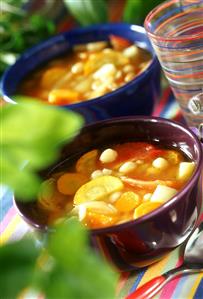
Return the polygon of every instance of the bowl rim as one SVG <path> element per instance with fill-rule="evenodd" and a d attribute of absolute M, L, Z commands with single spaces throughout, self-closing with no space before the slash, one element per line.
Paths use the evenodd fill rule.
<path fill-rule="evenodd" d="M 107 36 L 112 31 L 119 28 L 123 28 L 130 32 L 137 32 L 142 34 L 146 36 L 146 41 L 147 39 L 150 45 L 150 41 L 143 26 L 133 24 L 121 23 L 114 23 L 110 24 L 101 24 L 88 26 L 84 28 L 75 28 L 65 32 L 59 33 L 47 39 L 28 49 L 24 52 L 19 57 L 14 64 L 7 68 L 7 69 L 3 74 L 1 80 L 1 85 L 2 95 L 5 102 L 16 104 L 17 102 L 11 98 L 12 94 L 8 94 L 7 90 L 5 90 L 5 83 L 10 73 L 17 64 L 22 63 L 26 59 L 32 59 L 34 54 L 38 53 L 45 48 L 47 48 L 54 43 L 60 43 L 62 37 L 67 36 L 65 40 L 68 40 L 68 35 L 75 34 L 79 35 L 83 34 L 87 34 L 92 31 L 101 31 L 106 32 Z M 122 86 L 108 93 L 98 97 L 84 101 L 72 104 L 66 105 L 55 105 L 63 108 L 67 107 L 71 109 L 74 108 L 80 107 L 81 105 L 85 107 L 89 105 L 89 101 L 94 104 L 100 103 L 101 100 L 109 101 L 111 100 L 111 96 L 115 96 L 123 92 L 126 88 L 130 88 L 136 84 L 141 85 L 143 79 L 148 76 L 152 72 L 155 67 L 160 67 L 158 59 L 152 47 L 151 46 L 151 50 L 148 50 L 152 56 L 152 59 L 146 69 L 139 74 L 132 80 L 126 83 Z M 37 66 L 40 67 L 41 63 Z M 27 72 L 28 75 L 31 72 Z M 20 80 L 18 84 L 22 81 Z"/>
<path fill-rule="evenodd" d="M 203 154 L 202 145 L 200 141 L 193 131 L 185 125 L 173 120 L 167 119 L 161 117 L 149 116 L 141 116 L 137 116 L 118 117 L 95 122 L 95 123 L 85 125 L 79 134 L 83 134 L 84 129 L 88 132 L 89 128 L 96 128 L 99 126 L 107 125 L 116 124 L 124 122 L 128 122 L 128 123 L 137 121 L 146 122 L 156 122 L 160 124 L 166 124 L 180 130 L 189 136 L 194 143 L 196 147 L 197 153 L 197 166 L 194 172 L 191 177 L 187 182 L 182 190 L 178 191 L 178 193 L 165 203 L 159 207 L 143 216 L 136 219 L 119 224 L 107 227 L 95 229 L 88 229 L 92 235 L 99 235 L 116 232 L 120 230 L 120 229 L 124 230 L 131 226 L 138 225 L 147 221 L 158 215 L 163 212 L 166 212 L 178 202 L 181 200 L 184 195 L 188 192 L 192 184 L 193 186 L 196 180 L 198 183 L 198 178 L 201 172 L 203 161 Z M 29 219 L 26 215 L 22 213 L 18 206 L 18 202 L 13 195 L 13 203 L 21 217 L 28 223 L 33 227 L 42 230 L 50 230 L 50 227 L 47 225 L 40 225 Z"/>

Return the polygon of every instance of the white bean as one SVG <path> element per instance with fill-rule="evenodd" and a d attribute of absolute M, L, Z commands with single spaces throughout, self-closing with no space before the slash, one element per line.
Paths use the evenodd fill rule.
<path fill-rule="evenodd" d="M 135 162 L 129 161 L 127 162 L 126 162 L 120 166 L 119 171 L 119 172 L 126 173 L 133 171 L 136 167 L 137 166 Z"/>
<path fill-rule="evenodd" d="M 115 75 L 117 70 L 116 69 L 115 65 L 111 63 L 106 63 L 108 64 L 105 64 L 94 73 L 93 76 L 94 79 L 98 79 L 102 80 L 103 76 L 105 79 L 106 77 L 110 77 Z"/>
<path fill-rule="evenodd" d="M 162 169 L 162 170 L 167 168 L 168 166 L 168 161 L 165 159 L 161 157 L 159 157 L 155 159 L 152 163 L 153 167 L 160 169 Z"/>
<path fill-rule="evenodd" d="M 133 66 L 129 64 L 123 67 L 123 72 L 126 73 L 133 72 L 134 70 Z"/>
<path fill-rule="evenodd" d="M 122 75 L 122 71 L 121 70 L 117 71 L 117 72 L 115 76 L 116 81 L 117 80 L 121 79 Z"/>
<path fill-rule="evenodd" d="M 91 177 L 91 179 L 95 179 L 96 178 L 104 175 L 102 171 L 100 170 L 94 170 L 96 171 L 92 172 Z"/>
<path fill-rule="evenodd" d="M 125 49 L 124 50 L 123 52 L 124 56 L 125 56 L 129 58 L 134 58 L 139 55 L 139 50 L 137 46 L 133 45 Z"/>
<path fill-rule="evenodd" d="M 128 82 L 134 79 L 135 77 L 135 73 L 131 72 L 130 72 L 127 74 L 126 75 L 124 79 L 125 82 Z"/>
<path fill-rule="evenodd" d="M 109 200 L 111 203 L 115 203 L 120 197 L 122 193 L 120 192 L 115 192 L 110 195 Z"/>
<path fill-rule="evenodd" d="M 92 42 L 91 44 L 91 42 L 86 45 L 88 51 L 92 52 L 95 51 L 99 51 L 103 49 L 107 46 L 107 42 L 103 41 L 99 41 L 101 42 Z"/>
<path fill-rule="evenodd" d="M 75 74 L 81 73 L 83 71 L 84 65 L 82 62 L 78 62 L 74 64 L 71 69 L 72 73 Z"/>
<path fill-rule="evenodd" d="M 116 151 L 112 149 L 109 148 L 109 149 L 104 150 L 100 156 L 99 160 L 103 163 L 109 163 L 114 161 L 114 159 L 115 161 L 118 155 Z"/>
<path fill-rule="evenodd" d="M 112 174 L 112 170 L 111 169 L 103 168 L 102 171 L 103 174 L 106 175 L 111 175 Z"/>
<path fill-rule="evenodd" d="M 144 201 L 147 201 L 151 199 L 152 193 L 146 193 L 143 197 Z"/>

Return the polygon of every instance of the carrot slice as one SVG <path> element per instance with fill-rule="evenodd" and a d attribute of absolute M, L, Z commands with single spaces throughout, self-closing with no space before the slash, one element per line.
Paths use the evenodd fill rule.
<path fill-rule="evenodd" d="M 117 217 L 116 216 L 100 214 L 92 212 L 87 212 L 87 214 L 85 218 L 84 223 L 90 228 L 100 228 L 107 227 L 112 225 L 117 221 Z"/>
<path fill-rule="evenodd" d="M 38 197 L 38 203 L 41 208 L 48 211 L 57 211 L 61 210 L 61 205 L 67 201 L 67 196 L 63 195 L 64 194 L 59 193 L 56 187 L 56 183 L 55 179 L 51 178 L 42 183 Z"/>
<path fill-rule="evenodd" d="M 141 201 L 142 201 L 140 197 L 135 193 L 131 191 L 127 191 L 129 192 L 124 192 L 118 200 L 116 201 L 115 206 L 120 212 L 129 212 L 140 205 Z"/>
<path fill-rule="evenodd" d="M 76 164 L 76 171 L 80 173 L 90 175 L 96 168 L 96 161 L 98 154 L 98 150 L 93 150 L 86 153 L 82 156 L 79 159 Z"/>
<path fill-rule="evenodd" d="M 80 187 L 81 186 L 86 183 L 88 179 L 87 178 L 85 175 L 77 173 L 64 173 L 57 181 L 57 187 L 60 193 L 67 195 L 73 195 Z"/>
<path fill-rule="evenodd" d="M 80 93 L 74 90 L 66 89 L 53 89 L 49 94 L 48 98 L 48 102 L 52 104 L 71 104 L 77 102 L 80 98 Z"/>
<path fill-rule="evenodd" d="M 162 203 L 160 202 L 153 202 L 147 201 L 149 202 L 145 202 L 139 205 L 134 211 L 134 213 L 133 218 L 136 219 L 149 213 L 162 205 Z"/>

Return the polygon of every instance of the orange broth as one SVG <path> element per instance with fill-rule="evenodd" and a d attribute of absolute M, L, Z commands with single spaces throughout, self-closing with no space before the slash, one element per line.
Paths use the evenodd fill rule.
<path fill-rule="evenodd" d="M 98 149 L 94 149 L 86 153 L 74 162 L 72 166 L 64 164 L 60 171 L 53 173 L 42 185 L 38 200 L 38 208 L 47 214 L 49 224 L 55 222 L 58 218 L 76 215 L 83 224 L 91 229 L 107 227 L 136 219 L 150 212 L 164 204 L 174 196 L 178 191 L 182 189 L 191 176 L 195 168 L 195 163 L 191 161 L 181 152 L 173 148 L 168 149 L 144 142 L 126 142 L 128 143 L 118 144 L 102 150 Z"/>
<path fill-rule="evenodd" d="M 70 52 L 62 57 L 56 58 L 52 60 L 40 68 L 31 73 L 28 77 L 23 80 L 17 91 L 17 95 L 22 95 L 37 98 L 50 104 L 63 105 L 72 104 L 92 99 L 98 97 L 115 90 L 132 80 L 144 70 L 145 70 L 151 61 L 151 56 L 149 52 L 137 46 L 129 41 L 117 36 L 111 35 L 108 41 L 103 41 L 84 44 L 75 46 Z"/>

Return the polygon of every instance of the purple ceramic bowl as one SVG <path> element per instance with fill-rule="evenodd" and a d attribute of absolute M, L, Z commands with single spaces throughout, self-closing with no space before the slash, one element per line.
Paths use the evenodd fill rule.
<path fill-rule="evenodd" d="M 191 159 L 195 162 L 197 166 L 192 176 L 183 189 L 179 192 L 170 200 L 154 211 L 144 216 L 132 221 L 119 225 L 101 229 L 91 230 L 91 238 L 94 245 L 103 251 L 115 266 L 122 271 L 136 269 L 152 263 L 177 246 L 184 242 L 194 228 L 198 220 L 200 214 L 202 202 L 202 183 L 201 179 L 202 161 L 202 151 L 200 142 L 194 133 L 187 128 L 175 122 L 161 118 L 137 116 L 130 118 L 119 118 L 100 122 L 84 127 L 79 135 L 69 144 L 64 147 L 58 163 L 43 172 L 41 176 L 45 177 L 64 160 L 76 154 L 81 154 L 92 149 L 110 145 L 113 143 L 119 143 L 127 141 L 137 141 L 158 142 L 165 147 L 176 147 L 184 152 Z M 32 204 L 25 204 L 16 199 L 15 203 L 19 213 L 27 222 L 36 228 L 45 230 L 48 229 L 44 219 L 40 219 Z"/>

